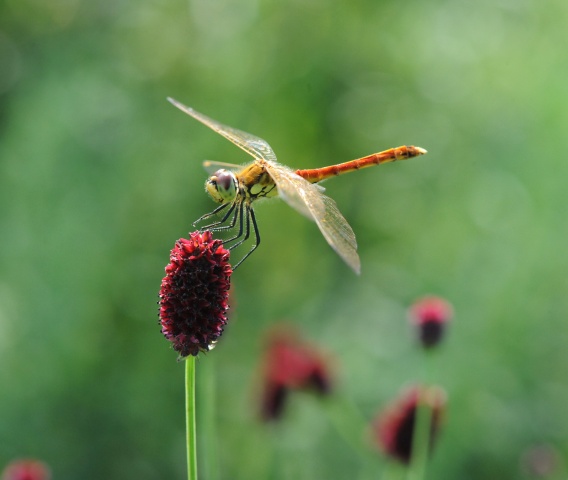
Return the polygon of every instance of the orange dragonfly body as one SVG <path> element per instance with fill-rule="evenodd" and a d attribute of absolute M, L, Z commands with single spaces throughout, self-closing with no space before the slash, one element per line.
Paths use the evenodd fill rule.
<path fill-rule="evenodd" d="M 404 146 L 393 148 L 358 159 L 335 165 L 320 168 L 295 171 L 278 163 L 275 154 L 267 142 L 258 137 L 222 124 L 168 97 L 173 105 L 226 138 L 252 156 L 254 161 L 244 167 L 225 163 L 206 161 L 203 166 L 210 171 L 217 169 L 206 181 L 206 191 L 221 206 L 197 220 L 195 224 L 224 211 L 223 217 L 218 221 L 200 228 L 204 230 L 227 231 L 236 227 L 238 231 L 233 237 L 226 239 L 224 243 L 232 243 L 229 250 L 239 246 L 249 238 L 252 230 L 255 236 L 255 243 L 249 252 L 236 264 L 234 268 L 241 264 L 260 244 L 260 236 L 252 204 L 257 199 L 278 196 L 295 209 L 309 218 L 315 221 L 327 242 L 356 273 L 360 274 L 360 261 L 354 232 L 337 208 L 335 201 L 323 193 L 324 189 L 318 183 L 331 177 L 380 164 L 412 158 L 427 153 L 423 148 L 411 146 Z"/>

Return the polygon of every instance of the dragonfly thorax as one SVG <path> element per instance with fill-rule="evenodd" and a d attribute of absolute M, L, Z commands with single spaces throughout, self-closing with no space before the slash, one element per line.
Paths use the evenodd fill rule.
<path fill-rule="evenodd" d="M 237 193 L 238 185 L 237 179 L 234 173 L 224 169 L 220 169 L 208 178 L 205 185 L 206 190 L 214 201 L 222 204 L 232 202 L 235 198 Z"/>

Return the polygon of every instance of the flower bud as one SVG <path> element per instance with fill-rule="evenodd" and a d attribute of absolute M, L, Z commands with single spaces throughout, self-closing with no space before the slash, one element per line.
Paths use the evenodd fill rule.
<path fill-rule="evenodd" d="M 429 296 L 418 299 L 410 309 L 409 314 L 410 321 L 416 328 L 418 334 L 419 340 L 423 347 L 430 348 L 439 344 L 443 338 L 448 324 L 453 315 L 453 308 L 447 301 L 441 298 L 433 296 Z"/>

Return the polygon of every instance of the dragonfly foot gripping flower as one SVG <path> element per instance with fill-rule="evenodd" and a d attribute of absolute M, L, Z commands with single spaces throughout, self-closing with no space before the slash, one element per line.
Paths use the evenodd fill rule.
<path fill-rule="evenodd" d="M 227 322 L 228 300 L 232 270 L 229 260 L 230 252 L 223 247 L 221 240 L 213 239 L 211 231 L 190 233 L 190 239 L 179 239 L 170 253 L 170 262 L 166 268 L 166 275 L 162 281 L 160 293 L 159 312 L 162 332 L 182 358 L 191 355 L 196 356 L 199 352 L 210 350 L 222 333 Z"/>

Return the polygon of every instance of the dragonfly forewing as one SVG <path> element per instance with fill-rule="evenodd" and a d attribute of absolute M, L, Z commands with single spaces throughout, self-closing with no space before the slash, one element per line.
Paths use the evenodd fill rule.
<path fill-rule="evenodd" d="M 185 113 L 189 115 L 208 127 L 221 135 L 233 143 L 252 156 L 257 159 L 264 159 L 272 161 L 276 161 L 276 156 L 270 146 L 265 140 L 248 133 L 223 124 L 191 108 L 184 105 L 172 98 L 168 97 L 168 101 Z"/>

